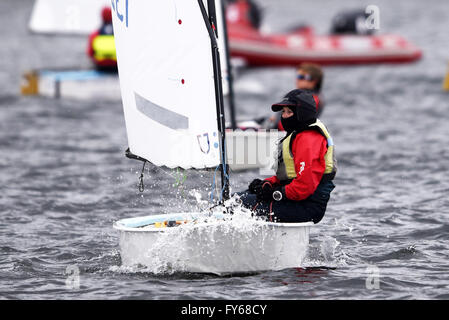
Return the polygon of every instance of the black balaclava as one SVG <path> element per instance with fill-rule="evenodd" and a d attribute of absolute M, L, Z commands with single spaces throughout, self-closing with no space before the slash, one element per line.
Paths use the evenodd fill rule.
<path fill-rule="evenodd" d="M 303 127 L 302 123 L 298 120 L 296 113 L 297 113 L 296 108 L 297 107 L 289 107 L 289 109 L 293 111 L 294 114 L 291 116 L 287 118 L 285 118 L 281 116 L 281 122 L 282 126 L 287 133 L 288 134 L 289 134 L 294 131 L 299 129 L 299 127 Z"/>
<path fill-rule="evenodd" d="M 310 124 L 315 122 L 317 117 L 316 102 L 311 91 L 298 89 L 295 89 L 286 94 L 282 101 L 276 104 L 272 105 L 272 111 L 281 111 L 285 107 L 290 108 L 294 114 L 288 118 L 281 118 L 281 123 L 285 131 L 289 134 L 294 131 L 299 132 L 306 130 Z"/>

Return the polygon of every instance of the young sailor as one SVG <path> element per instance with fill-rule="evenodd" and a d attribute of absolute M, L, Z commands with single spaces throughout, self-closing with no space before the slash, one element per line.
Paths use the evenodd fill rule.
<path fill-rule="evenodd" d="M 284 222 L 303 222 L 312 221 L 317 224 L 324 216 L 331 192 L 335 187 L 332 181 L 336 173 L 336 164 L 332 139 L 323 123 L 316 116 L 316 101 L 312 93 L 306 90 L 295 89 L 287 94 L 281 102 L 272 105 L 272 110 L 276 112 L 282 111 L 281 122 L 288 135 L 280 141 L 279 148 L 276 175 L 264 180 L 256 179 L 249 184 L 249 189 L 238 194 L 244 206 L 252 210 L 258 215 L 266 216 L 269 221 Z"/>
<path fill-rule="evenodd" d="M 91 60 L 97 68 L 106 71 L 116 71 L 117 66 L 115 42 L 114 38 L 112 18 L 111 7 L 104 7 L 101 12 L 102 24 L 98 30 L 96 30 L 89 35 L 87 53 Z"/>

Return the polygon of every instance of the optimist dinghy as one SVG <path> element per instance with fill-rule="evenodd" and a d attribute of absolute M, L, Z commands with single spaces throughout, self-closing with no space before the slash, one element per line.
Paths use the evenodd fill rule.
<path fill-rule="evenodd" d="M 269 270 L 278 270 L 300 266 L 306 254 L 310 227 L 314 223 L 276 223 L 259 221 L 245 217 L 237 218 L 226 218 L 219 214 L 206 218 L 200 213 L 173 213 L 175 214 L 158 215 L 120 220 L 114 224 L 114 228 L 120 231 L 120 248 L 122 264 L 126 266 L 133 266 L 140 265 L 155 273 L 160 272 L 174 271 L 204 273 L 211 273 L 221 275 L 236 273 L 245 273 Z"/>
<path fill-rule="evenodd" d="M 120 234 L 120 250 L 123 266 L 143 265 L 153 272 L 177 271 L 222 274 L 275 270 L 300 266 L 306 254 L 311 223 L 277 223 L 262 221 L 251 217 L 251 212 L 240 207 L 232 206 L 232 215 L 227 213 L 234 198 L 229 199 L 229 166 L 226 155 L 227 135 L 224 116 L 222 83 L 218 36 L 220 28 L 216 18 L 216 9 L 222 9 L 214 0 L 152 1 L 126 0 L 112 3 L 113 21 L 117 53 L 118 68 L 129 147 L 128 157 L 150 162 L 157 166 L 188 169 L 221 169 L 222 201 L 212 210 L 208 212 L 162 214 L 118 220 L 113 226 Z"/>

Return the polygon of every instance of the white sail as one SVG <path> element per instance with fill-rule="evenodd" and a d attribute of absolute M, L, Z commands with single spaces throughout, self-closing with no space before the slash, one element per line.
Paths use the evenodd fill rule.
<path fill-rule="evenodd" d="M 219 142 L 213 74 L 212 57 L 210 39 L 197 0 L 121 0 L 111 2 L 121 91 L 129 146 L 131 152 L 159 166 L 190 168 L 216 167 L 220 162 Z"/>
<path fill-rule="evenodd" d="M 37 33 L 59 33 L 88 34 L 100 27 L 102 21 L 101 14 L 102 7 L 111 6 L 111 0 L 36 0 L 33 9 L 29 25 L 30 30 Z"/>

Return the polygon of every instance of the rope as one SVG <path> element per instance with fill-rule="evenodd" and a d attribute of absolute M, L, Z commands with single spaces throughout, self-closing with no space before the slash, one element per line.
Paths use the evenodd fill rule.
<path fill-rule="evenodd" d="M 144 192 L 144 181 L 143 183 L 144 172 L 146 161 L 144 161 L 140 177 L 139 178 L 139 184 L 138 186 L 139 190 L 141 193 Z"/>

